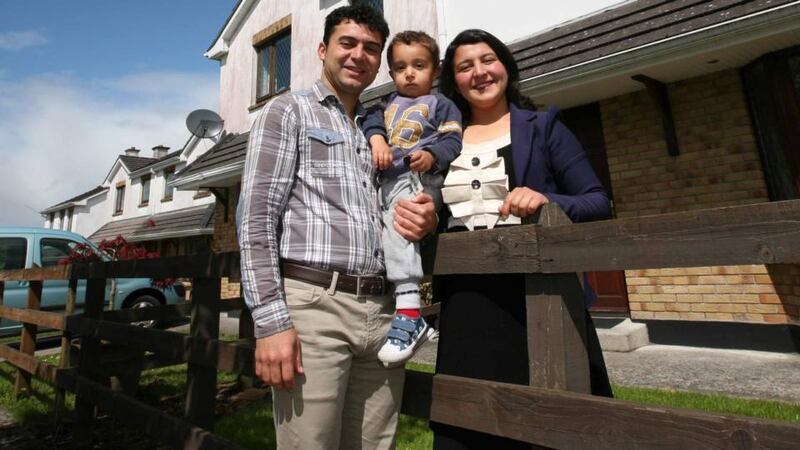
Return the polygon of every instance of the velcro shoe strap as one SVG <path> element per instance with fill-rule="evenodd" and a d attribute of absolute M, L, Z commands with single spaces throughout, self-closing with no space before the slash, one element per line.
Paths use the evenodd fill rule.
<path fill-rule="evenodd" d="M 400 329 L 410 333 L 414 332 L 416 330 L 416 326 L 415 322 L 408 320 L 403 320 L 399 318 L 395 318 L 390 325 L 394 329 Z"/>
<path fill-rule="evenodd" d="M 389 338 L 394 338 L 399 340 L 403 342 L 407 342 L 409 341 L 411 336 L 410 333 L 394 328 L 392 328 L 387 334 L 388 339 Z"/>

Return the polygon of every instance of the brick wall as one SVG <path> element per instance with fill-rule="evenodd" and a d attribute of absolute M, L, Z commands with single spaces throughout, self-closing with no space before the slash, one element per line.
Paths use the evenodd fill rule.
<path fill-rule="evenodd" d="M 668 155 L 659 113 L 654 102 L 644 90 L 604 100 L 600 104 L 616 213 L 621 218 L 769 201 L 753 128 L 738 72 L 733 69 L 714 73 L 668 85 L 680 154 L 674 157 Z M 797 267 L 754 265 L 625 271 L 632 318 L 766 322 L 800 322 L 800 272 Z"/>
<path fill-rule="evenodd" d="M 239 190 L 238 186 L 228 189 L 229 200 L 228 201 L 228 213 L 226 217 L 224 206 L 218 198 L 215 205 L 214 226 L 214 235 L 212 243 L 212 249 L 214 253 L 230 252 L 239 250 L 236 234 L 235 221 L 236 208 L 238 203 Z M 241 296 L 239 280 L 224 278 L 222 279 L 221 298 L 235 298 Z"/>

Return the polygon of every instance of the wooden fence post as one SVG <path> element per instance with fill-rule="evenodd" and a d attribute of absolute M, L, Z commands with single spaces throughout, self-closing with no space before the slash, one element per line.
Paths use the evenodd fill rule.
<path fill-rule="evenodd" d="M 65 329 L 62 333 L 59 363 L 58 367 L 62 369 L 70 368 L 71 333 Z M 70 278 L 68 286 L 67 296 L 64 315 L 67 316 L 72 315 L 74 312 L 78 280 Z M 54 409 L 56 424 L 60 423 L 63 417 L 65 401 L 65 390 L 56 386 L 55 391 L 55 405 Z"/>
<path fill-rule="evenodd" d="M 216 386 L 217 372 L 216 368 L 204 367 L 190 362 L 195 355 L 204 354 L 210 355 L 212 361 L 217 359 L 218 350 L 215 344 L 204 345 L 200 342 L 191 339 L 189 350 L 189 360 L 187 374 L 187 392 L 185 408 L 185 417 L 192 423 L 208 430 L 213 430 L 216 392 Z M 221 282 L 220 278 L 195 278 L 192 282 L 192 291 L 190 333 L 191 338 L 217 339 L 219 335 L 220 296 Z"/>
<path fill-rule="evenodd" d="M 254 323 L 249 310 L 246 306 L 241 309 L 239 317 L 239 339 L 241 340 L 246 339 L 254 343 Z M 254 385 L 254 374 L 241 374 L 237 377 L 237 381 L 241 390 L 252 388 Z"/>
<path fill-rule="evenodd" d="M 19 351 L 30 356 L 34 356 L 36 344 L 37 324 L 23 323 Z M 39 280 L 29 281 L 27 293 L 27 298 L 26 309 L 40 310 L 43 281 Z M 14 391 L 16 395 L 31 393 L 31 374 L 21 369 L 17 369 Z"/>
<path fill-rule="evenodd" d="M 585 312 L 583 292 L 579 275 L 572 273 L 564 274 L 526 274 L 526 292 L 528 336 L 528 348 L 531 386 L 585 393 L 590 393 L 589 363 L 586 343 Z M 534 223 L 545 227 L 572 223 L 558 205 L 549 204 L 541 208 L 537 216 L 533 217 Z"/>
<path fill-rule="evenodd" d="M 89 444 L 92 438 L 92 425 L 95 413 L 95 407 L 91 400 L 92 395 L 83 396 L 79 388 L 76 390 L 75 409 L 76 420 L 73 438 L 77 446 Z M 81 337 L 80 354 L 78 371 L 79 375 L 96 381 L 99 377 L 97 368 L 95 364 L 99 358 L 100 340 L 90 335 Z M 87 280 L 84 308 L 84 316 L 93 319 L 101 319 L 104 303 L 106 280 L 95 275 Z"/>

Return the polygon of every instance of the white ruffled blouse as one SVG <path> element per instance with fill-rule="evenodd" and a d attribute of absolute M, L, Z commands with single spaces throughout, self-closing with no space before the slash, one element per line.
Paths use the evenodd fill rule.
<path fill-rule="evenodd" d="M 501 220 L 498 210 L 508 193 L 508 177 L 505 171 L 505 163 L 503 157 L 497 155 L 497 150 L 510 144 L 510 133 L 491 140 L 476 144 L 464 143 L 460 155 L 452 162 L 442 190 L 443 200 L 449 206 L 452 216 L 448 224 L 448 228 L 464 226 L 471 230 L 480 227 L 492 228 L 497 225 L 514 224 L 521 224 L 521 218 L 511 215 L 506 220 Z"/>

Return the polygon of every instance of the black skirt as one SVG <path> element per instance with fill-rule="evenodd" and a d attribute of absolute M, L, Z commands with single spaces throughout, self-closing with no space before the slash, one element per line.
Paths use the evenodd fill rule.
<path fill-rule="evenodd" d="M 434 298 L 441 300 L 438 349 L 436 373 L 524 385 L 529 385 L 529 374 L 524 276 L 519 274 L 503 274 L 499 275 L 451 275 L 434 277 Z M 531 449 L 530 444 L 439 423 L 431 422 L 431 428 L 434 432 L 434 450 L 464 449 Z M 587 336 L 592 394 L 611 397 L 611 390 L 596 331 L 587 312 Z"/>

